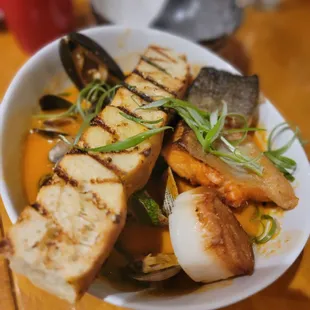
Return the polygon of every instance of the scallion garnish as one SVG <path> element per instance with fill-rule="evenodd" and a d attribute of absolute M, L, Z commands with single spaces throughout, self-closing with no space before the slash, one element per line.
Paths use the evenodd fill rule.
<path fill-rule="evenodd" d="M 276 221 L 272 216 L 265 214 L 264 214 L 260 217 L 260 221 L 261 223 L 263 228 L 263 232 L 259 235 L 253 238 L 253 242 L 257 243 L 258 244 L 262 244 L 268 242 L 275 234 L 277 229 L 277 225 Z"/>
<path fill-rule="evenodd" d="M 163 72 L 166 73 L 166 74 L 171 76 L 171 74 L 164 68 L 154 62 L 149 58 L 143 55 L 141 57 L 142 61 L 143 60 L 147 63 L 158 69 Z"/>
<path fill-rule="evenodd" d="M 227 113 L 227 107 L 225 103 L 223 103 L 223 108 L 221 113 L 217 110 L 211 113 L 206 112 L 199 109 L 190 103 L 179 99 L 171 98 L 165 98 L 140 107 L 138 109 L 168 108 L 176 111 L 193 131 L 205 151 L 220 158 L 228 164 L 248 169 L 261 176 L 263 172 L 263 167 L 259 164 L 260 156 L 255 158 L 251 158 L 245 154 L 242 153 L 237 147 L 235 141 L 230 141 L 224 136 L 225 132 L 224 128 L 225 120 L 228 115 L 233 115 Z M 220 141 L 222 147 L 219 149 L 215 144 L 216 141 Z M 241 130 L 246 137 L 247 131 L 245 128 Z M 254 132 L 254 127 L 250 129 Z"/>
<path fill-rule="evenodd" d="M 291 139 L 283 146 L 277 149 L 273 149 L 272 144 L 277 135 L 285 131 L 290 129 L 287 123 L 281 123 L 276 126 L 273 129 L 270 133 L 267 144 L 267 151 L 264 152 L 265 156 L 269 158 L 278 169 L 278 170 L 282 172 L 285 177 L 291 182 L 295 180 L 293 173 L 296 169 L 297 165 L 296 161 L 290 158 L 283 155 L 293 144 L 296 139 L 298 139 L 299 129 L 297 128 L 294 133 Z"/>
<path fill-rule="evenodd" d="M 142 125 L 148 128 L 149 129 L 154 129 L 154 126 L 151 125 L 156 124 L 157 124 L 163 121 L 163 118 L 159 118 L 161 119 L 150 121 L 152 120 L 144 120 L 140 118 L 132 116 L 132 115 L 127 114 L 123 112 L 120 112 L 120 116 L 121 115 L 125 118 L 129 120 L 133 121 Z"/>
<path fill-rule="evenodd" d="M 164 127 L 148 130 L 128 138 L 127 139 L 103 146 L 92 148 L 82 148 L 80 149 L 84 151 L 99 152 L 119 152 L 136 146 L 141 143 L 145 140 L 151 137 L 168 129 L 173 129 L 173 127 L 168 126 L 164 126 Z"/>

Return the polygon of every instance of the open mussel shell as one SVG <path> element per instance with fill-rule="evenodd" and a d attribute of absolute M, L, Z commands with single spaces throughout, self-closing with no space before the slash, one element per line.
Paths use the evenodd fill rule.
<path fill-rule="evenodd" d="M 135 261 L 128 265 L 127 272 L 128 276 L 135 280 L 147 282 L 154 282 L 163 281 L 173 277 L 181 271 L 181 267 L 180 267 L 174 254 L 168 254 L 160 253 L 156 255 L 150 254 L 143 258 Z"/>
<path fill-rule="evenodd" d="M 71 149 L 71 145 L 61 140 L 55 144 L 53 148 L 49 151 L 48 157 L 49 159 L 52 163 L 56 163 Z M 68 139 L 71 143 L 75 139 L 71 137 L 67 137 L 67 141 Z"/>
<path fill-rule="evenodd" d="M 48 94 L 46 95 L 44 95 L 40 98 L 39 103 L 40 106 L 42 111 L 62 110 L 66 110 L 70 108 L 72 105 L 72 103 L 65 99 L 56 95 Z"/>
<path fill-rule="evenodd" d="M 32 128 L 31 131 L 35 133 L 39 134 L 45 138 L 50 139 L 54 139 L 59 138 L 60 135 L 67 136 L 68 134 L 64 132 L 59 131 L 52 128 L 45 128 L 47 129 L 39 128 Z"/>
<path fill-rule="evenodd" d="M 125 77 L 121 69 L 108 53 L 98 44 L 88 37 L 80 33 L 76 33 L 74 32 L 61 39 L 59 47 L 59 52 L 62 64 L 67 74 L 78 89 L 81 89 L 94 80 L 98 80 L 112 84 L 119 80 L 123 80 Z"/>

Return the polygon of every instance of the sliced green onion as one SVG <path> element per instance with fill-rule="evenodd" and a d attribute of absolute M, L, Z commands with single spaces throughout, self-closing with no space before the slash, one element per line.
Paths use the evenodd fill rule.
<path fill-rule="evenodd" d="M 227 104 L 223 102 L 223 109 L 220 117 L 218 119 L 218 111 L 211 113 L 210 118 L 210 122 L 212 127 L 210 129 L 207 133 L 205 138 L 203 148 L 204 146 L 204 150 L 210 150 L 210 148 L 213 142 L 219 137 L 221 132 L 223 129 L 225 123 L 225 119 L 227 114 Z M 214 116 L 211 115 L 214 114 Z"/>
<path fill-rule="evenodd" d="M 141 57 L 142 61 L 143 60 L 147 63 L 153 66 L 163 72 L 166 73 L 166 74 L 171 76 L 171 74 L 164 68 L 154 62 L 149 58 L 143 55 Z"/>
<path fill-rule="evenodd" d="M 276 221 L 272 216 L 265 214 L 263 215 L 262 215 L 260 219 L 264 228 L 264 231 L 258 236 L 254 238 L 254 242 L 258 244 L 262 244 L 268 242 L 275 234 L 277 229 L 277 225 Z M 267 222 L 266 223 L 266 224 L 263 223 Z"/>
<path fill-rule="evenodd" d="M 137 145 L 141 143 L 145 140 L 151 137 L 168 129 L 173 129 L 173 127 L 168 126 L 164 126 L 164 127 L 148 130 L 128 138 L 127 139 L 103 146 L 92 148 L 82 148 L 83 151 L 100 152 L 119 152 L 128 149 Z"/>
<path fill-rule="evenodd" d="M 263 153 L 266 154 L 265 155 L 289 181 L 293 182 L 295 179 L 293 173 L 297 166 L 297 162 L 292 159 L 283 155 L 293 144 L 296 139 L 298 139 L 299 131 L 297 127 L 291 139 L 283 146 L 277 149 L 272 149 L 272 143 L 276 136 L 280 133 L 290 129 L 290 128 L 286 122 L 276 125 L 270 133 L 267 143 L 267 151 Z"/>
<path fill-rule="evenodd" d="M 154 124 L 157 124 L 163 121 L 163 118 L 159 118 L 161 119 L 150 121 L 152 120 L 144 120 L 122 112 L 120 112 L 120 116 L 121 115 L 125 118 L 129 120 L 133 121 L 142 125 L 148 128 L 148 129 L 152 129 L 155 127 L 150 125 Z"/>

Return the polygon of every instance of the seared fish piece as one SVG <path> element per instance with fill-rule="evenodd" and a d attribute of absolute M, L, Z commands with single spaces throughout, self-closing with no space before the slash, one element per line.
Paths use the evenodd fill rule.
<path fill-rule="evenodd" d="M 111 251 L 125 223 L 128 196 L 146 184 L 161 148 L 163 134 L 158 134 L 135 147 L 121 152 L 103 153 L 71 151 L 60 160 L 54 170 L 54 175 L 51 181 L 40 189 L 35 204 L 25 208 L 18 221 L 9 231 L 6 238 L 0 242 L 0 253 L 9 259 L 11 268 L 17 272 L 25 275 L 36 285 L 72 303 L 79 299 L 87 289 Z M 147 73 L 143 73 L 144 67 L 139 68 L 141 75 L 132 73 L 125 81 L 125 87 L 118 89 L 114 99 L 92 122 L 79 141 L 79 145 L 85 147 L 96 147 L 122 140 L 147 130 L 146 127 L 123 117 L 120 112 L 127 113 L 148 120 L 162 119 L 156 126 L 164 126 L 169 118 L 165 112 L 158 110 L 135 110 L 138 106 L 163 97 L 182 97 L 186 89 L 189 76 L 189 68 L 185 58 L 168 49 L 149 47 L 145 53 L 154 65 L 147 68 Z M 144 79 L 144 74 L 152 76 L 152 81 Z"/>
<path fill-rule="evenodd" d="M 221 102 L 223 101 L 227 102 L 228 112 L 236 113 L 240 113 L 247 117 L 250 123 L 254 114 L 258 103 L 259 93 L 259 83 L 257 75 L 249 76 L 234 75 L 228 72 L 219 70 L 209 67 L 203 67 L 189 89 L 188 94 L 188 100 L 199 108 L 206 111 L 211 112 L 221 107 Z"/>
<path fill-rule="evenodd" d="M 185 192 L 178 196 L 175 202 L 172 213 L 169 217 L 169 230 L 174 251 L 180 265 L 187 275 L 195 281 L 206 283 L 246 274 L 252 274 L 254 267 L 254 256 L 252 247 L 249 238 L 229 208 L 221 202 L 217 195 L 216 191 L 203 187 L 198 188 Z"/>
<path fill-rule="evenodd" d="M 182 121 L 178 125 L 173 137 L 173 142 L 168 145 L 163 151 L 163 155 L 169 165 L 178 175 L 191 181 L 192 184 L 196 184 L 214 187 L 222 199 L 229 205 L 235 207 L 241 207 L 247 200 L 262 201 L 272 201 L 280 207 L 284 209 L 291 209 L 297 206 L 298 200 L 291 185 L 279 170 L 264 156 L 260 159 L 260 163 L 264 168 L 263 176 L 261 177 L 247 170 L 239 169 L 232 167 L 224 162 L 219 158 L 213 155 L 204 152 L 193 131 Z M 249 135 L 239 148 L 242 152 L 254 158 L 258 156 L 260 151 Z"/>

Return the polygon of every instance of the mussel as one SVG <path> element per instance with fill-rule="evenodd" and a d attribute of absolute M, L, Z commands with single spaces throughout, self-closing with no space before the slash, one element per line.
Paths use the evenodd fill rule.
<path fill-rule="evenodd" d="M 62 110 L 66 110 L 72 107 L 72 103 L 69 101 L 59 96 L 50 94 L 45 94 L 47 95 L 44 95 L 40 98 L 39 103 L 40 106 L 42 111 Z"/>
<path fill-rule="evenodd" d="M 73 32 L 60 40 L 59 50 L 60 58 L 63 66 L 67 74 L 78 89 L 81 89 L 94 80 L 100 80 L 109 84 L 112 85 L 116 83 L 116 81 L 123 80 L 125 77 L 122 71 L 117 64 L 107 52 L 97 43 L 88 37 L 80 33 Z"/>
<path fill-rule="evenodd" d="M 67 143 L 61 140 L 49 151 L 48 159 L 53 163 L 56 163 L 70 150 L 71 146 Z M 67 141 L 68 139 L 72 143 L 74 139 L 71 137 L 67 137 Z"/>
<path fill-rule="evenodd" d="M 55 139 L 59 138 L 60 135 L 67 136 L 68 134 L 64 132 L 57 130 L 53 128 L 32 128 L 31 131 L 39 134 L 45 138 L 50 139 Z"/>
<path fill-rule="evenodd" d="M 176 256 L 173 254 L 168 254 L 160 253 L 156 255 L 150 254 L 143 258 L 135 261 L 128 265 L 127 272 L 128 276 L 135 280 L 147 282 L 152 282 L 163 281 L 168 279 L 174 276 L 182 270 L 178 263 Z"/>

